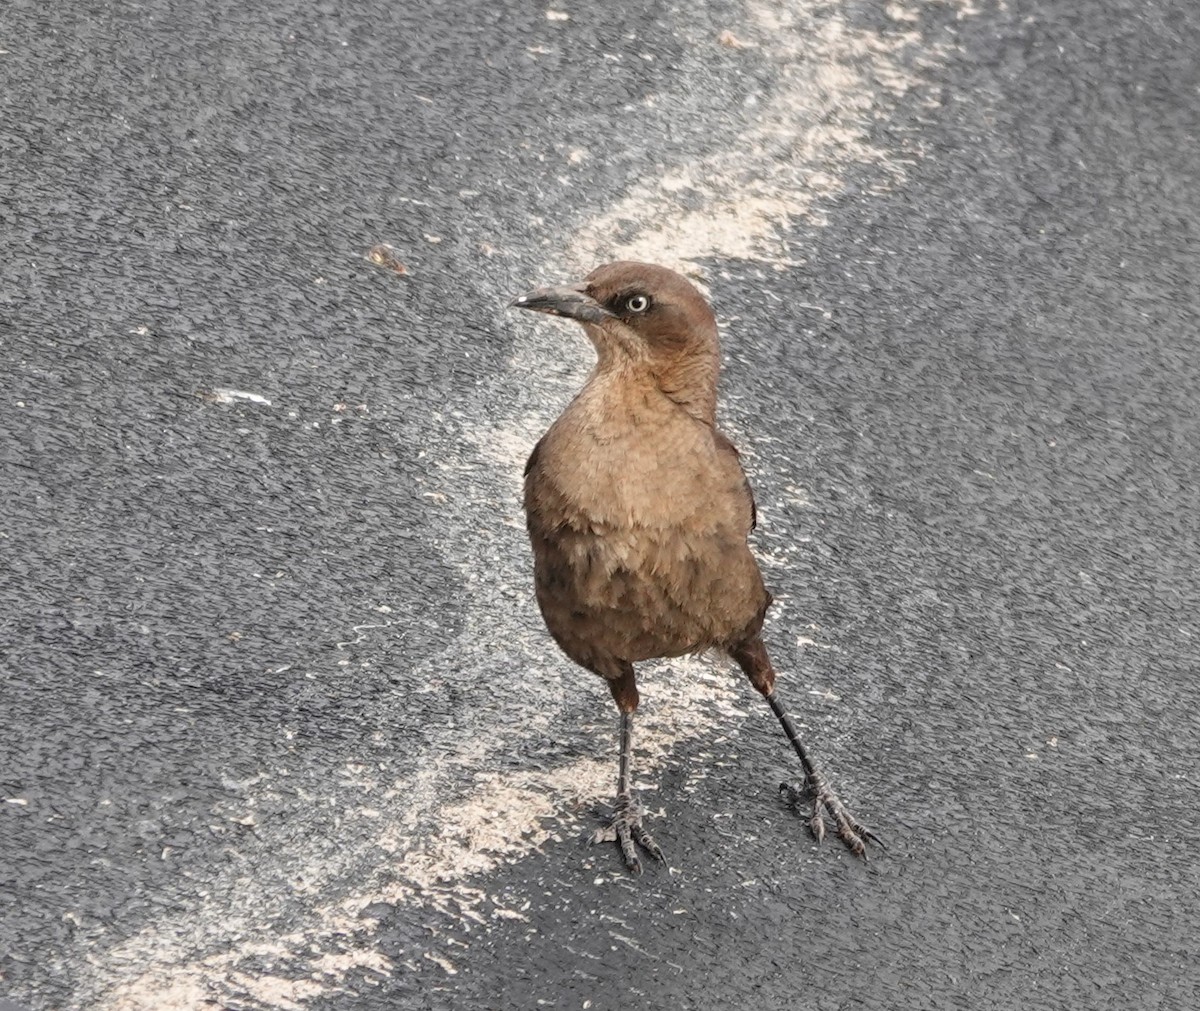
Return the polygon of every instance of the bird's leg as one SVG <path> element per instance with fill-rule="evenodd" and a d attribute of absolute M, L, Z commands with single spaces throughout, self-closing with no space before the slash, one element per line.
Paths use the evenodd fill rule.
<path fill-rule="evenodd" d="M 628 869 L 637 875 L 642 869 L 637 850 L 638 845 L 660 861 L 666 861 L 662 851 L 650 835 L 642 826 L 642 810 L 633 797 L 631 783 L 631 742 L 633 713 L 622 712 L 620 727 L 620 755 L 617 797 L 612 817 L 606 826 L 595 831 L 590 838 L 590 843 L 615 842 L 619 844 Z"/>
<path fill-rule="evenodd" d="M 828 812 L 834 823 L 837 835 L 850 850 L 863 859 L 867 858 L 866 844 L 870 842 L 882 847 L 882 842 L 872 831 L 855 819 L 810 760 L 790 718 L 772 690 L 764 696 L 777 717 L 800 760 L 806 777 L 800 789 L 787 782 L 780 785 L 780 791 L 793 806 L 805 801 L 813 805 L 808 827 L 818 842 L 823 838 L 825 830 L 823 810 Z"/>
<path fill-rule="evenodd" d="M 756 637 L 731 650 L 731 654 L 766 700 L 779 721 L 800 760 L 805 779 L 799 788 L 787 783 L 781 784 L 780 791 L 792 805 L 797 805 L 802 801 L 812 804 L 808 827 L 818 842 L 824 838 L 826 811 L 833 821 L 837 835 L 852 852 L 866 860 L 866 844 L 870 842 L 883 847 L 881 840 L 855 818 L 840 800 L 810 759 L 788 714 L 774 693 L 775 673 L 760 637 Z"/>
<path fill-rule="evenodd" d="M 642 870 L 637 851 L 639 845 L 661 862 L 665 860 L 662 850 L 642 825 L 642 810 L 633 797 L 632 788 L 632 736 L 633 714 L 637 704 L 637 694 L 632 666 L 625 665 L 621 677 L 609 682 L 614 696 L 620 709 L 620 742 L 617 798 L 611 820 L 606 826 L 595 831 L 590 838 L 590 843 L 615 842 L 619 844 L 628 869 L 636 874 Z"/>

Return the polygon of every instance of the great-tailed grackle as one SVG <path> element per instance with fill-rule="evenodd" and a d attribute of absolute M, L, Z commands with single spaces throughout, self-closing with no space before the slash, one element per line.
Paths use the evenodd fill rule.
<path fill-rule="evenodd" d="M 867 842 L 879 840 L 850 814 L 814 767 L 774 691 L 776 676 L 760 634 L 771 598 L 746 540 L 756 521 L 755 504 L 736 449 L 715 425 L 719 355 L 716 321 L 707 301 L 687 279 L 661 266 L 620 260 L 597 268 L 578 284 L 534 290 L 513 300 L 513 306 L 578 320 L 596 349 L 598 361 L 586 384 L 534 448 L 525 469 L 525 505 L 534 558 L 536 598 L 552 637 L 572 660 L 606 679 L 620 713 L 620 757 L 617 800 L 612 822 L 591 841 L 618 841 L 629 869 L 640 872 L 637 844 L 662 861 L 663 853 L 644 827 L 631 788 L 631 721 L 639 700 L 633 663 L 652 658 L 673 657 L 712 648 L 731 655 L 770 705 L 800 759 L 805 778 L 799 788 L 783 786 L 792 800 L 811 801 L 810 829 L 821 840 L 827 811 L 843 843 L 865 858 Z"/>

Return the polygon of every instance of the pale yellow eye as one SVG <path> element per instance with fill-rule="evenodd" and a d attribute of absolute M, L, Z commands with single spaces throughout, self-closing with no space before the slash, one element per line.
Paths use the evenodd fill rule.
<path fill-rule="evenodd" d="M 643 312 L 648 308 L 649 302 L 648 298 L 643 295 L 636 295 L 629 299 L 626 304 L 628 310 L 634 313 L 639 313 Z"/>

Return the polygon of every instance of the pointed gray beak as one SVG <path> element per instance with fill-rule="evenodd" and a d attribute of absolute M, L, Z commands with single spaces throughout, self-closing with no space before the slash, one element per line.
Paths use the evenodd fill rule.
<path fill-rule="evenodd" d="M 585 292 L 583 284 L 536 289 L 518 296 L 511 302 L 509 306 L 569 318 L 586 323 L 600 323 L 614 315 Z"/>

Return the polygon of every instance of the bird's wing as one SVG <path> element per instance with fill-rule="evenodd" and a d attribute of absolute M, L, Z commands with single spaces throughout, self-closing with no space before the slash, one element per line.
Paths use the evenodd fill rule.
<path fill-rule="evenodd" d="M 744 489 L 750 505 L 751 514 L 750 531 L 755 530 L 757 522 L 757 511 L 753 492 L 740 462 L 740 455 L 737 449 L 730 439 L 722 433 L 714 428 L 713 433 L 716 444 L 720 452 L 730 457 L 742 476 Z M 534 451 L 536 455 L 536 446 Z"/>
<path fill-rule="evenodd" d="M 536 466 L 541 449 L 544 441 L 544 436 L 534 446 L 528 458 L 524 468 L 523 475 L 527 477 L 532 469 Z"/>

